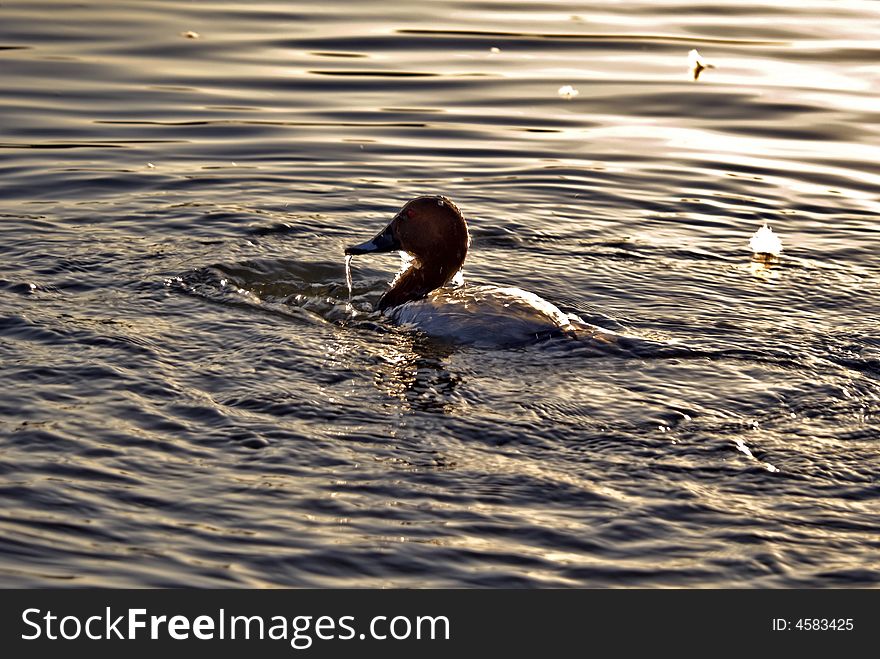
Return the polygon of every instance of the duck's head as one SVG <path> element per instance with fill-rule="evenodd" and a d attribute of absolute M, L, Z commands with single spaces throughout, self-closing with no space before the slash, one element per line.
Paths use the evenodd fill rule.
<path fill-rule="evenodd" d="M 385 309 L 424 297 L 432 291 L 448 283 L 462 267 L 467 253 L 469 238 L 465 219 L 452 201 L 442 196 L 422 196 L 409 201 L 383 230 L 368 242 L 345 248 L 345 255 L 355 255 L 389 252 L 399 250 L 407 253 L 414 258 L 407 270 L 397 277 L 392 286 L 379 300 L 378 309 Z"/>

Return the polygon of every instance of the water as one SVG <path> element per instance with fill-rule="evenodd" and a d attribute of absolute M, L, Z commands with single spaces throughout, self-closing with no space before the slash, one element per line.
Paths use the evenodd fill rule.
<path fill-rule="evenodd" d="M 878 282 L 880 7 L 873 2 L 620 2 L 597 5 L 553 2 L 440 1 L 427 3 L 17 2 L 0 4 L 0 362 L 5 393 L 0 401 L 0 573 L 3 586 L 861 586 L 878 584 L 878 429 L 880 357 Z M 370 310 L 397 269 L 395 256 L 356 259 L 350 313 L 342 248 L 374 236 L 407 199 L 423 193 L 449 195 L 469 219 L 472 242 L 464 276 L 472 283 L 522 287 L 591 322 L 667 349 L 628 354 L 556 339 L 512 350 L 449 345 L 393 326 Z M 775 264 L 752 263 L 748 239 L 766 221 L 785 247 Z M 712 65 L 694 82 L 687 55 L 694 48 Z M 557 93 L 567 84 L 580 92 L 568 100 Z"/>

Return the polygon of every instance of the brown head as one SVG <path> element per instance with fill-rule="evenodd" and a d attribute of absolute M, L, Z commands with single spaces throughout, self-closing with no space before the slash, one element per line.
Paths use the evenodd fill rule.
<path fill-rule="evenodd" d="M 369 241 L 345 249 L 345 255 L 355 255 L 403 250 L 414 258 L 408 269 L 397 278 L 390 289 L 379 300 L 378 309 L 385 309 L 424 297 L 432 291 L 448 283 L 462 267 L 467 253 L 469 240 L 466 222 L 455 204 L 444 196 L 422 196 L 409 201 L 393 219 L 386 228 Z"/>

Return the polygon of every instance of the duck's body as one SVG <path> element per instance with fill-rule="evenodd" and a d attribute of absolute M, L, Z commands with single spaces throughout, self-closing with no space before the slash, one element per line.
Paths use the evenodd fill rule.
<path fill-rule="evenodd" d="M 385 311 L 396 323 L 414 328 L 427 334 L 457 343 L 480 345 L 518 345 L 546 338 L 574 333 L 579 319 L 570 317 L 553 305 L 536 295 L 516 288 L 489 286 L 464 285 L 458 287 L 440 289 L 419 300 L 412 301 Z"/>
<path fill-rule="evenodd" d="M 369 241 L 346 249 L 346 254 L 353 255 L 401 250 L 412 257 L 376 306 L 398 324 L 412 327 L 429 335 L 458 343 L 482 345 L 518 345 L 556 336 L 591 336 L 607 342 L 613 335 L 564 312 L 539 296 L 519 288 L 469 285 L 447 286 L 462 268 L 469 244 L 466 222 L 455 204 L 444 196 L 418 197 L 407 203 L 386 228 Z"/>

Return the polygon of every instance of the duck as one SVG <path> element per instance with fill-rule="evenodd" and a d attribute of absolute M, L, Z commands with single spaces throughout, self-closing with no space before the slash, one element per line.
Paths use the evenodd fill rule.
<path fill-rule="evenodd" d="M 404 266 L 378 301 L 375 308 L 397 324 L 416 329 L 429 336 L 458 343 L 484 345 L 518 345 L 555 337 L 590 337 L 606 342 L 613 342 L 613 333 L 587 323 L 576 315 L 566 313 L 550 302 L 535 294 L 516 287 L 465 284 L 461 272 L 470 247 L 470 237 L 466 220 L 455 203 L 444 195 L 425 195 L 409 200 L 383 229 L 366 242 L 344 248 L 345 256 L 356 256 L 400 252 Z"/>

